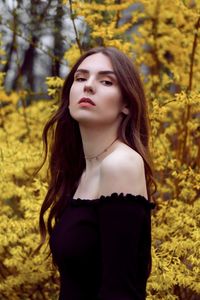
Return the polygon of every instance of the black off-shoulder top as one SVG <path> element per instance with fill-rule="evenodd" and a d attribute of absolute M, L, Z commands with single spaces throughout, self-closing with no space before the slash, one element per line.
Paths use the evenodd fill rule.
<path fill-rule="evenodd" d="M 50 237 L 50 247 L 54 260 L 58 267 L 60 274 L 60 291 L 59 300 L 142 300 L 146 298 L 146 286 L 151 258 L 151 210 L 155 205 L 141 195 L 123 194 L 112 193 L 110 196 L 102 196 L 97 199 L 80 199 L 68 198 L 68 204 L 63 211 L 59 220 L 56 224 Z"/>

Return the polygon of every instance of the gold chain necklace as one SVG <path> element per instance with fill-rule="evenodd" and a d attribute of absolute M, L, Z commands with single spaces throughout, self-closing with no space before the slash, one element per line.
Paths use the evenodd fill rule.
<path fill-rule="evenodd" d="M 85 156 L 86 159 L 90 160 L 94 158 L 97 160 L 99 156 L 105 152 L 107 152 L 107 151 L 114 143 L 118 138 L 116 138 L 110 145 L 99 154 L 96 156 L 91 157 L 87 157 Z"/>

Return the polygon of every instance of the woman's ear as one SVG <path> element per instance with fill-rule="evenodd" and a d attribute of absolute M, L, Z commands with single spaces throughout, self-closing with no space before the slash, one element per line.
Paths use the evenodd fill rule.
<path fill-rule="evenodd" d="M 121 112 L 125 114 L 126 115 L 130 114 L 129 113 L 129 110 L 127 106 L 126 106 L 124 107 L 123 107 Z"/>

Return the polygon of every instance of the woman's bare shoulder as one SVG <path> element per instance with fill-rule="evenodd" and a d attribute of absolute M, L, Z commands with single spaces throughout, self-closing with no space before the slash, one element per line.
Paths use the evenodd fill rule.
<path fill-rule="evenodd" d="M 130 164 L 130 162 L 134 162 L 136 164 L 138 163 L 143 164 L 143 159 L 141 155 L 136 151 L 129 146 L 124 143 L 120 142 L 114 151 L 109 155 L 102 161 L 101 166 L 103 169 L 108 167 L 112 165 L 115 166 L 119 165 L 119 163 L 126 164 Z"/>
<path fill-rule="evenodd" d="M 100 169 L 100 179 L 99 194 L 109 195 L 113 192 L 122 193 L 131 193 L 136 195 L 140 194 L 147 197 L 146 184 L 145 178 L 144 163 L 142 156 L 133 149 L 128 146 L 124 144 L 120 144 L 113 152 L 102 161 Z"/>

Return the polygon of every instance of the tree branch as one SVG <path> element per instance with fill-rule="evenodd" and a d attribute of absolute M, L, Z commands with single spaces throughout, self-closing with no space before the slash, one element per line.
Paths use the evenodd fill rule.
<path fill-rule="evenodd" d="M 22 35 L 20 32 L 16 31 L 16 29 L 13 30 L 12 26 L 11 26 L 7 23 L 5 24 L 1 23 L 1 19 L 0 22 L 0 24 L 4 26 L 13 32 L 14 31 L 16 32 L 14 33 L 25 41 L 32 45 L 35 49 L 39 49 L 42 52 L 48 56 L 52 59 L 56 61 L 58 61 L 61 63 L 59 64 L 67 65 L 67 64 L 64 60 L 60 60 L 60 58 L 52 54 L 48 51 L 44 49 L 40 46 L 39 45 L 32 42 L 31 39 L 28 38 Z"/>
<path fill-rule="evenodd" d="M 198 30 L 200 26 L 200 17 L 199 17 L 195 25 L 195 31 L 193 43 L 191 56 L 190 69 L 189 77 L 189 81 L 187 89 L 187 92 L 192 90 L 193 71 L 194 61 L 195 56 L 195 52 L 197 47 L 198 34 Z"/>
<path fill-rule="evenodd" d="M 193 71 L 195 54 L 197 47 L 198 34 L 198 30 L 200 26 L 200 17 L 199 17 L 194 27 L 195 27 L 195 31 L 193 43 L 192 48 L 191 59 L 190 64 L 189 81 L 187 89 L 187 93 L 191 91 L 192 89 Z M 190 115 L 191 106 L 192 105 L 188 104 L 184 116 L 184 136 L 183 143 L 182 154 L 181 158 L 182 164 L 187 158 L 187 153 L 186 148 L 188 132 L 187 122 L 189 121 Z"/>
<path fill-rule="evenodd" d="M 118 28 L 119 26 L 120 17 L 120 13 L 118 10 L 116 14 L 116 19 L 115 28 Z M 121 0 L 115 0 L 115 4 L 121 4 Z"/>
<path fill-rule="evenodd" d="M 155 7 L 155 15 L 153 19 L 152 17 L 152 32 L 154 44 L 154 46 L 151 52 L 153 58 L 155 62 L 155 64 L 151 69 L 151 73 L 158 76 L 161 82 L 161 77 L 160 72 L 161 64 L 158 55 L 157 37 L 158 33 L 158 26 L 160 10 L 160 2 L 161 1 L 157 0 Z M 158 85 L 161 83 L 156 82 L 158 83 L 153 83 L 152 87 L 152 91 L 155 95 L 157 92 Z"/>

